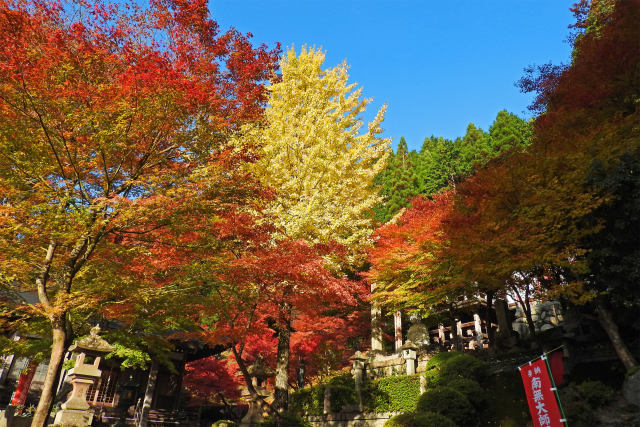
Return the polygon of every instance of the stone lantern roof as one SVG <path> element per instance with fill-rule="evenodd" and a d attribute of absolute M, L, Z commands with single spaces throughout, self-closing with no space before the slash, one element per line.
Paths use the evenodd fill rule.
<path fill-rule="evenodd" d="M 403 350 L 411 350 L 415 351 L 419 349 L 419 347 L 414 343 L 410 340 L 407 340 L 404 345 L 403 345 L 398 349 Z"/>
<path fill-rule="evenodd" d="M 269 367 L 264 364 L 262 356 L 259 354 L 253 364 L 248 367 L 247 370 L 252 377 L 254 377 L 260 381 L 262 381 L 269 377 L 275 376 L 275 371 Z"/>
<path fill-rule="evenodd" d="M 349 359 L 352 361 L 363 361 L 367 360 L 367 356 L 366 356 L 360 351 L 356 351 L 354 355 Z"/>
<path fill-rule="evenodd" d="M 106 354 L 111 352 L 116 348 L 99 336 L 100 328 L 97 324 L 90 331 L 89 335 L 78 340 L 71 346 L 69 347 L 69 351 L 74 352 L 97 353 Z"/>

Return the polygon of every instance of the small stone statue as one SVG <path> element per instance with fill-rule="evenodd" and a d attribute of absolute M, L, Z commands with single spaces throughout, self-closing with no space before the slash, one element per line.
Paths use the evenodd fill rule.
<path fill-rule="evenodd" d="M 409 328 L 407 334 L 407 339 L 419 347 L 427 346 L 430 344 L 429 331 L 428 329 L 417 315 L 413 315 L 409 318 L 412 324 Z"/>

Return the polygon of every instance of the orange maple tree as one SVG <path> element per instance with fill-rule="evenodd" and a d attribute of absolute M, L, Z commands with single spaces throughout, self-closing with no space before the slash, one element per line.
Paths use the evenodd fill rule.
<path fill-rule="evenodd" d="M 454 310 L 456 302 L 460 297 L 473 295 L 475 289 L 473 282 L 462 279 L 457 261 L 451 252 L 451 237 L 448 225 L 454 210 L 454 192 L 449 191 L 435 195 L 432 199 L 424 197 L 417 197 L 411 201 L 412 207 L 408 209 L 398 218 L 380 228 L 376 234 L 376 243 L 369 253 L 369 260 L 372 266 L 368 274 L 368 280 L 376 284 L 376 288 L 373 299 L 383 306 L 393 310 L 402 309 L 417 312 L 426 317 L 448 315 L 447 321 L 454 322 Z"/>
<path fill-rule="evenodd" d="M 626 166 L 627 172 L 621 174 L 621 165 L 638 154 L 638 64 L 640 60 L 639 29 L 637 22 L 640 11 L 636 2 L 595 0 L 579 2 L 574 9 L 578 18 L 572 62 L 566 67 L 547 65 L 534 68 L 520 82 L 523 90 L 538 92 L 532 108 L 540 113 L 534 123 L 533 142 L 524 152 L 506 154 L 488 165 L 458 187 L 458 205 L 463 214 L 459 219 L 454 246 L 458 248 L 457 257 L 467 274 L 496 288 L 503 286 L 514 271 L 547 270 L 543 275 L 564 269 L 564 273 L 550 285 L 553 292 L 578 304 L 592 304 L 618 355 L 628 369 L 638 364 L 625 345 L 606 300 L 617 290 L 594 274 L 594 252 L 605 252 L 618 249 L 602 247 L 606 240 L 605 224 L 634 224 L 623 211 L 613 214 L 609 207 L 630 195 L 620 193 L 619 183 L 634 176 L 633 169 Z M 619 289 L 631 289 L 630 285 L 622 284 Z M 633 293 L 624 296 L 628 304 L 635 304 L 627 297 Z"/>
<path fill-rule="evenodd" d="M 70 338 L 70 316 L 74 310 L 98 306 L 101 293 L 122 299 L 135 291 L 136 281 L 128 279 L 116 265 L 132 265 L 139 255 L 153 253 L 166 260 L 198 240 L 198 227 L 216 227 L 229 205 L 241 206 L 252 190 L 241 184 L 242 176 L 235 175 L 234 163 L 249 160 L 224 148 L 228 134 L 243 123 L 259 119 L 265 101 L 263 82 L 274 73 L 279 49 L 254 48 L 246 37 L 233 30 L 220 35 L 217 24 L 209 17 L 206 1 L 153 0 L 146 9 L 133 2 L 110 3 L 99 1 L 63 2 L 4 0 L 0 1 L 0 247 L 0 279 L 7 290 L 36 290 L 40 303 L 29 309 L 49 320 L 53 342 L 48 370 L 33 426 L 43 425 L 49 410 L 55 379 Z M 169 230 L 165 240 L 144 239 L 153 230 Z M 154 275 L 163 268 L 162 262 L 140 264 Z M 192 219 L 188 225 L 178 225 L 188 212 Z"/>

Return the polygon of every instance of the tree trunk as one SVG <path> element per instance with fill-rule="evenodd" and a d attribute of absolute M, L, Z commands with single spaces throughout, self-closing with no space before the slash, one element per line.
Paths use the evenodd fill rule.
<path fill-rule="evenodd" d="M 492 325 L 493 318 L 492 314 L 493 310 L 492 309 L 493 303 L 494 291 L 492 290 L 486 292 L 486 311 L 485 316 L 488 344 L 489 348 L 492 348 L 495 344 L 495 331 Z"/>
<path fill-rule="evenodd" d="M 526 294 L 526 298 L 522 305 L 523 311 L 524 309 L 525 314 L 530 335 L 533 340 L 537 340 L 537 335 L 535 327 L 535 324 L 532 318 L 532 312 L 530 303 L 527 295 Z"/>
<path fill-rule="evenodd" d="M 529 300 L 530 296 L 530 290 L 529 285 L 530 284 L 526 283 L 525 294 L 524 296 L 521 295 L 516 284 L 511 284 L 510 286 L 513 293 L 518 304 L 524 313 L 531 339 L 537 342 L 535 324 L 532 318 L 532 314 L 531 305 Z"/>
<path fill-rule="evenodd" d="M 290 335 L 291 331 L 289 318 L 287 319 L 284 325 L 281 326 L 278 332 L 277 359 L 275 382 L 274 403 L 273 401 L 274 408 L 278 413 L 282 413 L 286 411 L 288 407 L 288 380 L 289 366 L 290 344 Z"/>
<path fill-rule="evenodd" d="M 596 304 L 596 308 L 599 321 L 601 325 L 607 334 L 618 356 L 625 367 L 628 370 L 638 365 L 637 361 L 627 347 L 620 335 L 618 327 L 614 321 L 611 313 L 600 299 Z"/>
<path fill-rule="evenodd" d="M 251 397 L 257 399 L 261 402 L 262 408 L 265 411 L 277 418 L 278 414 L 273 409 L 264 399 L 263 397 L 259 396 L 252 382 L 252 378 L 244 361 L 241 354 L 236 349 L 236 345 L 235 343 L 231 348 L 235 358 L 236 362 L 242 373 L 245 380 L 246 385 Z"/>
<path fill-rule="evenodd" d="M 49 415 L 50 410 L 55 394 L 56 380 L 63 361 L 66 350 L 66 336 L 65 313 L 58 315 L 52 320 L 52 349 L 46 376 L 42 388 L 42 392 L 30 427 L 44 427 Z"/>
<path fill-rule="evenodd" d="M 246 383 L 247 389 L 252 397 L 257 396 L 257 392 L 254 387 L 252 382 L 252 378 L 244 361 L 241 354 L 236 350 L 236 344 L 234 343 L 231 348 L 235 358 L 236 362 L 242 373 Z"/>
<path fill-rule="evenodd" d="M 151 364 L 146 388 L 143 403 L 142 412 L 139 420 L 136 427 L 147 427 L 148 423 L 149 415 L 153 401 L 159 369 L 159 363 L 154 361 Z M 126 410 L 129 408 L 125 408 L 125 412 Z"/>

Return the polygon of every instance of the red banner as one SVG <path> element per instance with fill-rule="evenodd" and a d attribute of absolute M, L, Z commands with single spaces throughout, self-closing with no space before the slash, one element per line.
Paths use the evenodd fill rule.
<path fill-rule="evenodd" d="M 565 426 L 565 421 L 562 416 L 550 378 L 546 363 L 544 359 L 539 359 L 519 368 L 522 378 L 534 427 L 561 427 Z"/>
<path fill-rule="evenodd" d="M 551 353 L 547 355 L 549 364 L 555 385 L 556 387 L 564 384 L 564 364 L 563 357 L 564 359 L 564 354 L 562 350 L 558 350 Z"/>
<path fill-rule="evenodd" d="M 20 406 L 25 404 L 30 387 L 32 381 L 39 363 L 32 361 L 30 361 L 25 369 L 21 372 L 13 395 L 11 401 L 11 406 Z"/>

